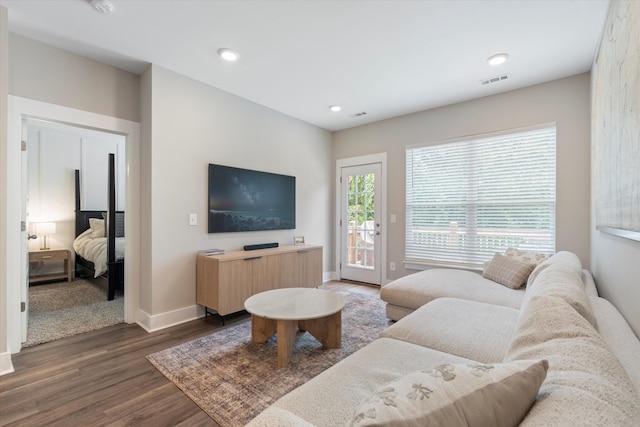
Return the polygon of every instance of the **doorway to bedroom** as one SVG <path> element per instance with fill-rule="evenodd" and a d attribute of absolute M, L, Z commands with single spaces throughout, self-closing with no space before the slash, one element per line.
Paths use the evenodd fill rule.
<path fill-rule="evenodd" d="M 23 121 L 23 139 L 26 143 L 26 162 L 23 174 L 24 213 L 27 226 L 27 273 L 26 294 L 27 326 L 22 338 L 22 346 L 27 347 L 124 322 L 124 291 L 116 291 L 114 300 L 107 299 L 107 276 L 105 218 L 93 218 L 85 231 L 78 227 L 76 208 L 79 202 L 80 211 L 107 212 L 108 154 L 113 153 L 115 157 L 116 210 L 125 211 L 125 181 L 126 153 L 124 136 L 50 121 L 28 118 Z M 82 254 L 92 268 L 76 268 L 78 253 Z M 124 244 L 120 244 L 119 256 L 124 257 Z"/>

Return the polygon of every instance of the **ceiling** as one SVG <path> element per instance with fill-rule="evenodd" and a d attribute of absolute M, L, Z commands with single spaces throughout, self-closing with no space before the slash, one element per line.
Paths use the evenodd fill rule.
<path fill-rule="evenodd" d="M 110 14 L 100 14 L 93 9 L 89 0 L 0 0 L 0 4 L 9 10 L 9 31 L 139 74 L 152 63 L 328 130 L 335 131 L 414 112 L 524 87 L 588 71 L 591 67 L 599 43 L 610 0 L 297 0 L 249 0 L 235 1 L 213 0 L 111 0 L 115 10 Z M 234 63 L 223 62 L 217 54 L 219 48 L 235 49 L 241 57 Z M 487 64 L 487 58 L 502 51 L 511 55 L 507 63 L 494 67 Z M 481 80 L 505 75 L 509 78 L 483 86 Z M 342 105 L 341 112 L 330 112 L 329 105 Z"/>

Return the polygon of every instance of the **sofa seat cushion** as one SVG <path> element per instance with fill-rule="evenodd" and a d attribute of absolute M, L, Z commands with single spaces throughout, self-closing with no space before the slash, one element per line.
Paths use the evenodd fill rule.
<path fill-rule="evenodd" d="M 292 412 L 274 405 L 270 405 L 246 426 L 261 427 L 314 427 L 314 425 L 302 419 Z"/>
<path fill-rule="evenodd" d="M 426 427 L 430 426 L 467 427 L 471 424 L 478 426 L 512 427 L 520 423 L 535 400 L 540 386 L 546 375 L 548 364 L 544 359 L 535 361 L 515 361 L 508 363 L 486 364 L 452 364 L 442 365 L 433 369 L 416 371 L 385 384 L 357 407 L 349 426 L 407 426 Z"/>
<path fill-rule="evenodd" d="M 594 426 L 636 426 L 640 416 L 640 400 L 626 372 L 592 325 L 563 299 L 555 296 L 534 296 L 523 306 L 514 338 L 506 356 L 505 360 L 547 359 L 549 366 L 546 380 L 542 385 L 536 402 L 522 422 L 521 426 L 553 426 L 557 425 Z"/>
<path fill-rule="evenodd" d="M 640 395 L 640 342 L 624 318 L 620 313 L 607 299 L 591 296 L 589 298 L 593 312 L 596 318 L 598 331 L 601 337 L 605 342 L 617 358 L 629 376 L 638 394 Z"/>
<path fill-rule="evenodd" d="M 381 337 L 398 339 L 485 363 L 497 363 L 503 361 L 505 353 L 514 334 L 519 313 L 516 309 L 472 301 L 450 298 L 439 298 L 428 303 L 386 329 L 381 333 Z"/>
<path fill-rule="evenodd" d="M 382 300 L 395 306 L 406 307 L 414 310 L 435 299 L 443 297 L 449 297 L 469 300 L 515 308 L 519 308 L 524 296 L 524 289 L 511 289 L 490 280 L 483 278 L 481 274 L 465 270 L 437 268 L 423 271 L 403 277 L 383 286 L 380 295 Z"/>
<path fill-rule="evenodd" d="M 473 363 L 474 361 L 402 341 L 386 338 L 379 338 L 281 398 L 271 405 L 292 413 L 303 420 L 317 426 L 343 426 L 351 419 L 358 404 L 382 385 L 416 370 L 430 369 L 443 364 L 464 363 Z M 273 426 L 269 418 L 269 408 L 247 424 L 252 427 L 263 426 Z"/>
<path fill-rule="evenodd" d="M 389 303 L 387 303 L 385 307 L 386 313 L 387 318 L 397 321 L 414 312 L 415 310 L 410 308 L 399 306 Z"/>

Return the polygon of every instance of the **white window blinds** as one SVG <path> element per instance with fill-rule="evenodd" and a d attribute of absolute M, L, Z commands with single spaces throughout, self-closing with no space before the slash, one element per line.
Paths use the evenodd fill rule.
<path fill-rule="evenodd" d="M 495 252 L 502 252 L 509 247 L 539 252 L 555 253 L 555 227 L 556 133 L 555 124 L 541 128 L 441 144 L 406 148 L 406 257 L 408 261 L 474 266 L 491 259 Z"/>

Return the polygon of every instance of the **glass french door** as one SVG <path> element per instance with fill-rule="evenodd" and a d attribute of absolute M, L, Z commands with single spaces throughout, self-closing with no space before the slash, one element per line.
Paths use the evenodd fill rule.
<path fill-rule="evenodd" d="M 345 279 L 380 285 L 381 281 L 380 255 L 381 229 L 380 207 L 381 201 L 378 195 L 381 176 L 381 163 L 343 167 L 341 177 L 341 196 L 342 201 L 341 214 L 341 254 L 340 277 Z"/>

